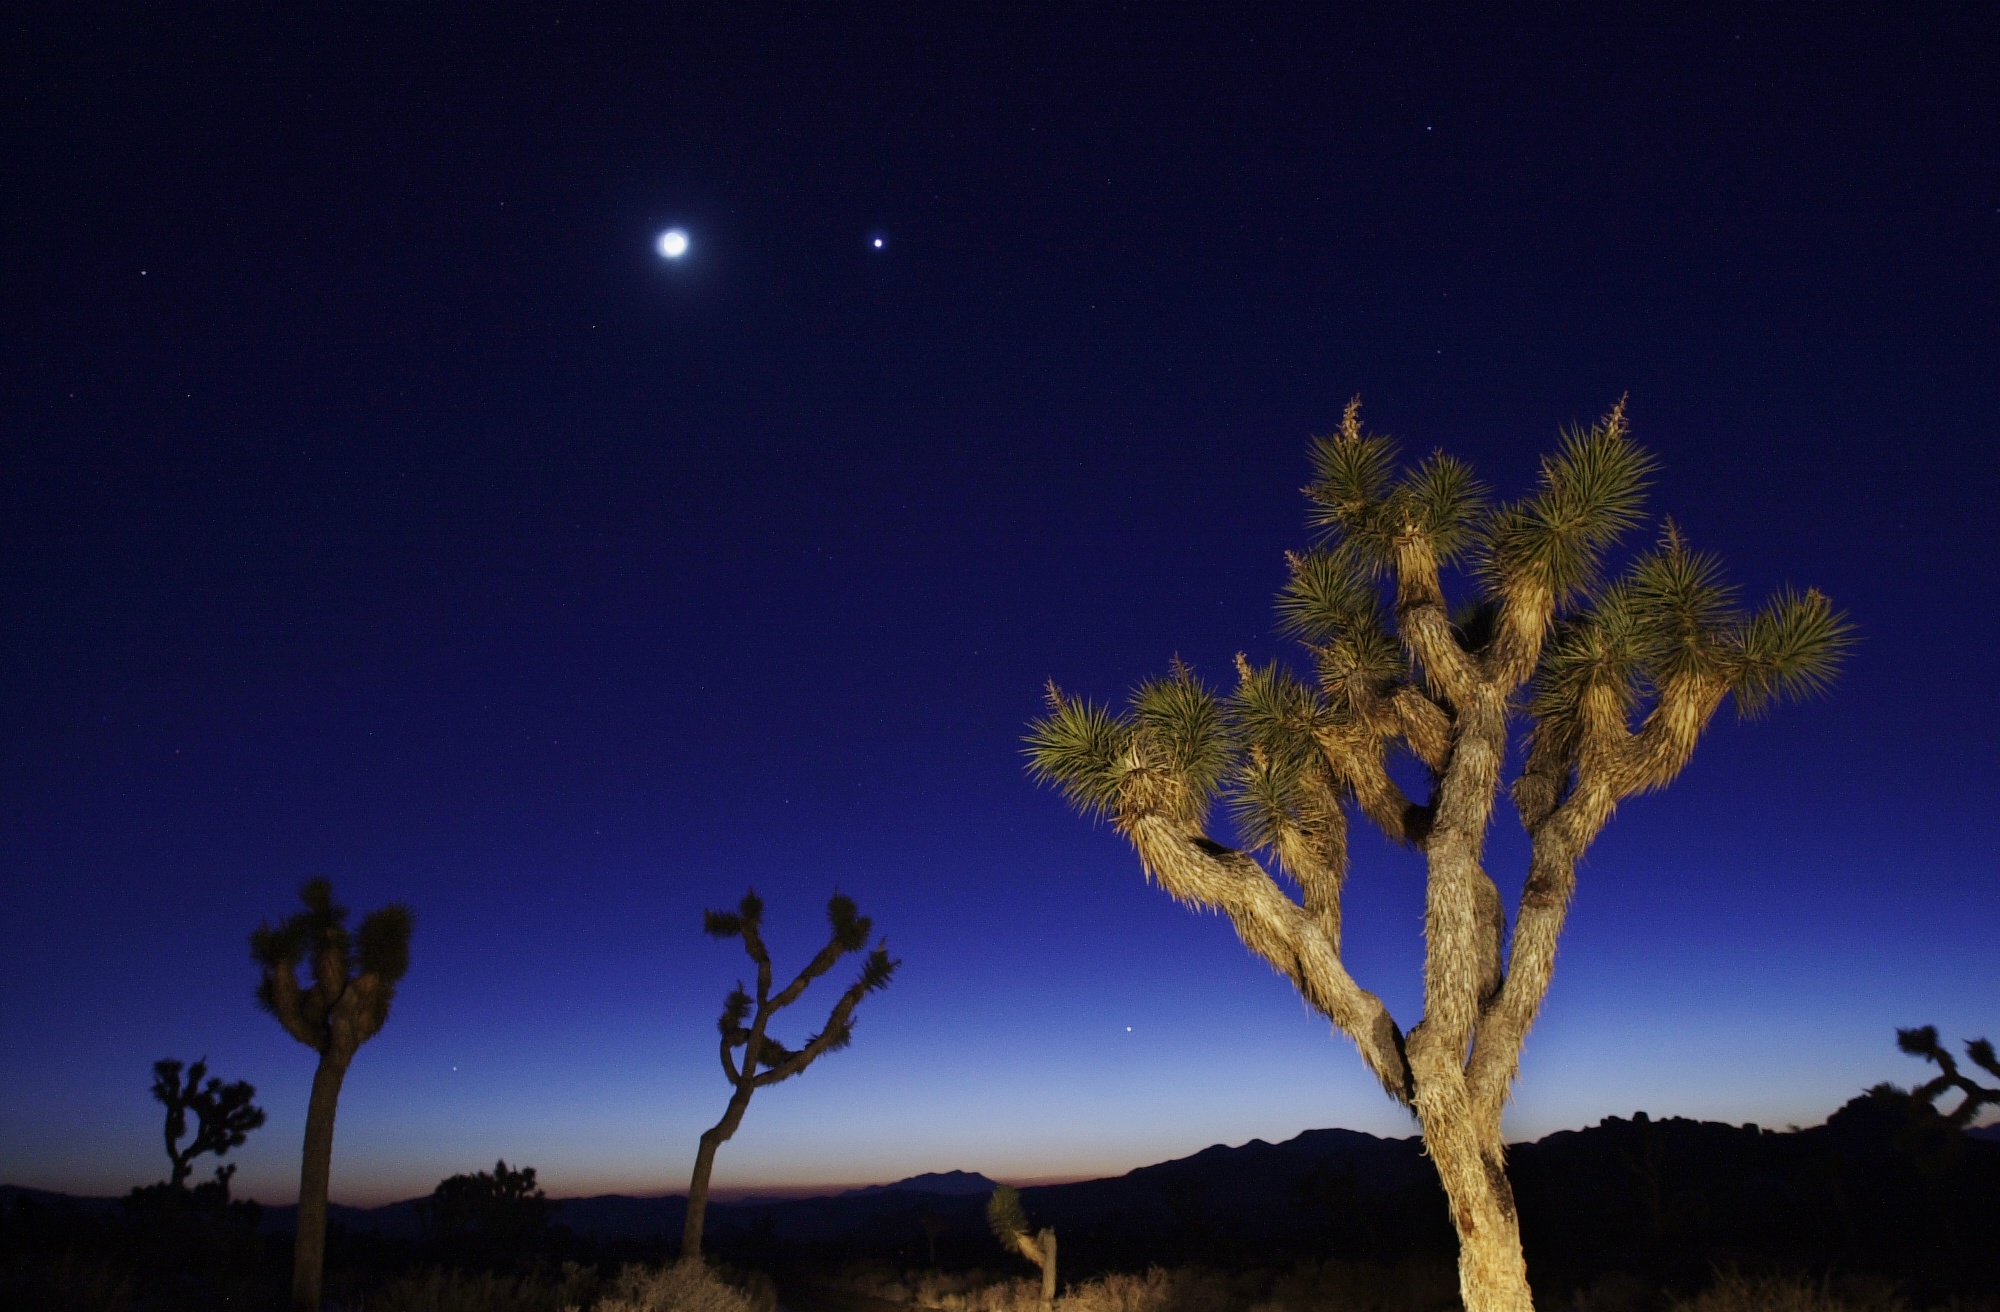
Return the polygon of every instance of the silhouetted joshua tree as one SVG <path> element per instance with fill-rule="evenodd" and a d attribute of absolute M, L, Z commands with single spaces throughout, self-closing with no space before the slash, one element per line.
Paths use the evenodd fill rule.
<path fill-rule="evenodd" d="M 1001 1185 L 990 1197 L 987 1208 L 987 1219 L 994 1235 L 1004 1247 L 1019 1254 L 1040 1268 L 1042 1280 L 1041 1300 L 1044 1307 L 1051 1307 L 1055 1298 L 1057 1275 L 1057 1244 L 1055 1230 L 1047 1227 L 1032 1233 L 1017 1190 L 1010 1186 Z"/>
<path fill-rule="evenodd" d="M 1935 1108 L 1938 1098 L 1955 1088 L 1964 1099 L 1950 1112 L 1938 1112 L 1952 1126 L 1962 1129 L 1970 1125 L 1984 1106 L 2000 1104 L 2000 1088 L 1990 1088 L 1979 1084 L 1960 1072 L 1956 1060 L 1940 1043 L 1934 1025 L 1911 1029 L 1897 1029 L 1897 1046 L 1907 1054 L 1922 1057 L 1940 1068 L 1939 1076 L 1910 1090 L 1911 1096 Z M 1965 1043 L 1966 1055 L 1982 1069 L 2000 1078 L 2000 1063 L 1990 1042 L 1983 1038 Z"/>
<path fill-rule="evenodd" d="M 155 1079 L 150 1092 L 166 1109 L 164 1132 L 166 1150 L 172 1165 L 170 1186 L 184 1189 L 194 1158 L 207 1151 L 219 1158 L 244 1143 L 249 1132 L 264 1125 L 267 1113 L 252 1104 L 256 1088 L 244 1080 L 225 1085 L 218 1077 L 208 1077 L 205 1057 L 186 1069 L 183 1081 L 183 1062 L 167 1058 L 154 1063 Z M 226 1202 L 234 1164 L 216 1169 L 216 1181 Z M 197 1126 L 195 1135 L 184 1150 L 177 1145 L 187 1131 L 187 1114 L 193 1111 Z"/>
<path fill-rule="evenodd" d="M 831 939 L 781 992 L 772 994 L 773 974 L 769 955 L 761 936 L 762 901 L 751 889 L 734 912 L 706 911 L 704 931 L 716 938 L 740 938 L 757 971 L 755 998 L 739 982 L 726 999 L 720 1021 L 720 1061 L 734 1091 L 722 1120 L 702 1134 L 689 1191 L 681 1252 L 683 1261 L 699 1258 L 711 1175 L 717 1148 L 736 1133 L 754 1091 L 797 1075 L 824 1053 L 844 1048 L 851 1041 L 854 1010 L 867 993 L 887 987 L 900 962 L 889 957 L 885 940 L 868 954 L 858 977 L 836 1003 L 824 1027 L 795 1052 L 765 1033 L 772 1016 L 797 1001 L 811 983 L 828 972 L 845 955 L 864 949 L 872 929 L 872 920 L 858 916 L 854 901 L 837 893 L 827 903 Z M 742 1049 L 740 1065 L 735 1054 Z"/>
<path fill-rule="evenodd" d="M 359 1047 L 383 1028 L 398 984 L 407 971 L 413 918 L 409 908 L 395 903 L 368 914 L 354 935 L 345 927 L 349 909 L 334 903 L 329 881 L 318 877 L 305 884 L 300 895 L 306 907 L 275 926 L 263 925 L 251 935 L 251 951 L 262 972 L 256 998 L 293 1037 L 319 1054 L 306 1120 L 296 1232 L 292 1308 L 312 1312 L 320 1308 L 330 1164 L 337 1100 L 347 1069 Z M 310 981 L 302 986 L 297 973 L 303 963 Z"/>
<path fill-rule="evenodd" d="M 1322 544 L 1289 560 L 1290 578 L 1276 602 L 1281 629 L 1306 644 L 1317 678 L 1238 659 L 1235 693 L 1219 696 L 1181 665 L 1137 688 L 1123 713 L 1048 688 L 1048 711 L 1027 736 L 1031 774 L 1057 785 L 1083 813 L 1105 817 L 1134 845 L 1145 873 L 1181 901 L 1225 913 L 1243 940 L 1351 1040 L 1390 1096 L 1413 1110 L 1446 1193 L 1460 1244 L 1461 1294 L 1468 1312 L 1528 1312 L 1531 1304 L 1500 1128 L 1522 1045 L 1546 995 L 1579 861 L 1622 800 L 1667 786 L 1681 771 L 1716 710 L 1733 695 L 1742 714 L 1827 686 L 1849 641 L 1849 626 L 1820 593 L 1782 591 L 1755 615 L 1739 613 L 1716 558 L 1692 550 L 1672 524 L 1616 578 L 1606 577 L 1607 553 L 1639 524 L 1652 459 L 1630 439 L 1623 402 L 1592 429 L 1565 433 L 1529 496 L 1493 506 L 1465 463 L 1439 452 L 1400 472 L 1394 443 L 1364 430 L 1352 403 L 1338 432 L 1315 442 L 1309 497 Z M 1341 912 L 1351 811 L 1426 858 L 1424 1017 L 1406 1033 L 1343 964 Z M 1511 797 L 1531 843 L 1524 890 L 1511 928 L 1483 849 L 1511 747 L 1523 753 Z M 1388 765 L 1392 747 L 1407 752 L 1429 775 L 1428 796 L 1407 797 Z M 1212 838 L 1207 818 L 1217 795 L 1226 797 L 1247 851 Z M 1448 610 L 1444 590 L 1452 566 L 1476 589 L 1469 606 Z"/>
<path fill-rule="evenodd" d="M 437 1238 L 449 1238 L 475 1229 L 488 1239 L 521 1239 L 543 1229 L 557 1206 L 537 1183 L 534 1167 L 510 1169 L 501 1158 L 491 1173 L 457 1174 L 438 1183 L 430 1199 L 419 1204 L 419 1215 Z"/>

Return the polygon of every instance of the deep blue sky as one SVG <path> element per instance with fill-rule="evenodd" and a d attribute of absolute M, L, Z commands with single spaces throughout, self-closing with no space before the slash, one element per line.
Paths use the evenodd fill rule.
<path fill-rule="evenodd" d="M 1045 680 L 1112 697 L 1178 653 L 1220 679 L 1233 652 L 1276 654 L 1268 602 L 1304 529 L 1305 446 L 1353 393 L 1415 452 L 1444 444 L 1518 492 L 1557 430 L 1630 393 L 1636 432 L 1665 462 L 1654 499 L 1756 594 L 1788 581 L 1829 590 L 1864 636 L 1834 696 L 1745 727 L 1725 715 L 1672 791 L 1628 804 L 1591 854 L 1546 1015 L 1530 1042 L 1509 1131 L 1521 1138 L 1631 1112 L 1812 1124 L 1865 1085 L 1921 1072 L 1892 1048 L 1896 1024 L 2000 1037 L 1995 714 L 2000 117 L 1989 89 L 2000 46 L 1956 10 L 1620 21 L 1583 6 L 1525 28 L 1418 6 L 1396 22 L 1169 21 L 1146 9 L 1017 11 L 985 28 L 877 11 L 724 24 L 666 5 L 618 16 L 559 5 L 444 21 L 387 6 L 338 14 L 8 20 L 0 390 L 0 880 L 0 1181 L 109 1193 L 164 1175 L 148 1065 L 173 1054 L 255 1082 L 271 1121 L 239 1155 L 243 1192 L 288 1201 L 313 1058 L 255 1009 L 245 935 L 320 871 L 357 910 L 406 899 L 419 916 L 413 966 L 388 1027 L 358 1058 L 341 1101 L 334 1197 L 382 1202 L 506 1156 L 562 1194 L 683 1188 L 696 1137 L 725 1102 L 711 1026 L 742 956 L 698 933 L 700 912 L 759 888 L 782 966 L 814 949 L 831 889 L 853 892 L 906 963 L 846 1051 L 758 1098 L 717 1172 L 723 1186 L 869 1181 L 958 1167 L 1010 1178 L 1107 1173 L 1208 1145 L 1331 1125 L 1410 1133 L 1351 1053 L 1218 923 L 1146 888 L 1127 848 L 1025 781 L 1017 748 Z M 1351 889 L 1351 965 L 1408 1023 L 1417 1015 L 1421 891 L 1414 859 L 1364 843 Z M 695 243 L 676 267 L 651 251 L 671 223 Z M 1495 870 L 1517 870 L 1521 846 L 1503 813 Z"/>

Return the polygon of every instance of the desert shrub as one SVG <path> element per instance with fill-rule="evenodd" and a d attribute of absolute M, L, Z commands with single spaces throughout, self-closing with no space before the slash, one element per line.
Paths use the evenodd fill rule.
<path fill-rule="evenodd" d="M 1732 1270 L 1721 1273 L 1714 1285 L 1691 1299 L 1673 1303 L 1674 1312 L 1905 1312 L 1906 1305 L 1891 1286 L 1877 1280 L 1858 1278 L 1817 1280 L 1801 1275 L 1746 1275 Z"/>
<path fill-rule="evenodd" d="M 593 1312 L 776 1312 L 775 1286 L 762 1274 L 721 1271 L 696 1259 L 660 1267 L 627 1266 L 620 1274 L 611 1293 L 596 1304 Z"/>
<path fill-rule="evenodd" d="M 1139 1275 L 1114 1273 L 1073 1286 L 1059 1303 L 1064 1312 L 1227 1312 L 1243 1306 L 1242 1300 L 1231 1298 L 1230 1280 L 1216 1272 L 1198 1268 L 1187 1268 L 1170 1271 L 1156 1266 Z"/>

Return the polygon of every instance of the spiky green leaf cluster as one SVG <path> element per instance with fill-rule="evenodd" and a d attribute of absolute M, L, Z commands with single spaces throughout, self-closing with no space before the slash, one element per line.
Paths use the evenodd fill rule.
<path fill-rule="evenodd" d="M 754 932 L 760 927 L 764 906 L 762 899 L 752 890 L 747 891 L 735 912 L 704 911 L 704 932 L 713 937 L 724 938 L 739 936 L 747 929 Z"/>
<path fill-rule="evenodd" d="M 1408 659 L 1391 632 L 1379 589 L 1353 552 L 1344 549 L 1288 555 L 1289 577 L 1276 602 L 1280 632 L 1300 639 L 1312 650 L 1324 690 L 1335 703 L 1349 710 L 1408 674 Z"/>
<path fill-rule="evenodd" d="M 1726 658 L 1725 644 L 1738 619 L 1735 588 L 1725 580 L 1721 560 L 1712 554 L 1690 550 L 1670 519 L 1658 548 L 1640 557 L 1633 565 L 1626 586 L 1648 677 L 1657 684 L 1679 675 L 1705 675 L 1716 671 Z"/>
<path fill-rule="evenodd" d="M 1733 689 L 1741 714 L 1758 716 L 1778 700 L 1799 700 L 1822 693 L 1830 686 L 1855 639 L 1852 623 L 1815 589 L 1799 593 L 1788 588 L 1781 591 L 1741 629 L 1736 652 L 1737 665 Z"/>
<path fill-rule="evenodd" d="M 305 908 L 276 925 L 264 924 L 251 934 L 251 955 L 262 969 L 256 996 L 261 1008 L 277 1014 L 275 975 L 295 971 L 303 962 L 312 969 L 316 986 L 304 1000 L 309 1022 L 317 1026 L 324 1018 L 324 1011 L 351 977 L 374 974 L 385 987 L 383 1006 L 407 971 L 414 915 L 406 905 L 391 904 L 365 916 L 357 937 L 345 925 L 350 910 L 334 901 L 329 880 L 316 876 L 302 887 L 300 896 Z M 319 978 L 329 962 L 340 972 L 340 978 Z"/>
<path fill-rule="evenodd" d="M 1011 1186 L 999 1185 L 989 1199 L 986 1212 L 990 1228 L 997 1239 L 1011 1249 L 1016 1236 L 1028 1234 L 1030 1226 L 1021 1202 L 1018 1190 Z"/>
<path fill-rule="evenodd" d="M 865 959 L 857 984 L 864 993 L 878 991 L 887 987 L 901 962 L 890 957 L 885 945 L 876 947 Z"/>
<path fill-rule="evenodd" d="M 1295 765 L 1317 757 L 1319 733 L 1331 728 L 1335 718 L 1318 691 L 1275 662 L 1258 669 L 1244 665 L 1229 704 L 1230 719 L 1240 743 L 1250 754 Z"/>
<path fill-rule="evenodd" d="M 750 1013 L 753 1001 L 740 980 L 736 986 L 726 997 L 723 1011 L 718 1023 L 719 1030 L 725 1037 L 735 1035 L 744 1029 L 744 1023 Z"/>
<path fill-rule="evenodd" d="M 1565 430 L 1556 453 L 1543 459 L 1539 489 L 1529 497 L 1495 511 L 1488 526 L 1482 567 L 1495 591 L 1504 595 L 1515 585 L 1527 583 L 1544 587 L 1559 606 L 1596 584 L 1605 552 L 1642 520 L 1646 486 L 1656 466 L 1652 456 L 1631 439 L 1622 404 L 1590 430 Z"/>
<path fill-rule="evenodd" d="M 313 877 L 302 886 L 300 896 L 306 909 L 294 913 L 275 926 L 266 924 L 253 931 L 251 945 L 253 958 L 268 971 L 296 963 L 307 956 L 330 950 L 345 958 L 350 946 L 346 921 L 349 909 L 334 902 L 330 882 L 325 877 Z"/>
<path fill-rule="evenodd" d="M 414 926 L 414 916 L 407 906 L 393 904 L 371 913 L 363 919 L 356 939 L 356 965 L 361 973 L 374 975 L 391 985 L 399 982 L 409 970 L 410 944 Z"/>
<path fill-rule="evenodd" d="M 823 1054 L 845 1050 L 853 1042 L 854 1026 L 851 1021 L 834 1023 L 830 1028 L 819 1033 L 809 1036 L 805 1048 L 809 1049 L 825 1040 L 825 1046 L 819 1050 Z M 801 1073 L 802 1069 L 791 1074 Z"/>
<path fill-rule="evenodd" d="M 1214 793 L 1229 763 L 1228 733 L 1220 706 L 1211 691 L 1187 667 L 1176 658 L 1167 677 L 1144 681 L 1132 694 L 1133 717 L 1143 741 L 1148 764 L 1168 772 L 1187 790 L 1197 807 L 1204 806 Z"/>
<path fill-rule="evenodd" d="M 1359 422 L 1358 401 L 1349 403 L 1340 432 L 1314 439 L 1311 455 L 1314 478 L 1305 490 L 1313 505 L 1310 522 L 1330 535 L 1369 573 L 1377 576 L 1392 567 L 1398 538 L 1408 531 L 1423 534 L 1440 565 L 1453 564 L 1479 544 L 1487 494 L 1466 462 L 1437 451 L 1399 479 L 1396 475 L 1398 448 L 1391 438 L 1366 432 Z"/>
<path fill-rule="evenodd" d="M 1797 698 L 1821 691 L 1830 683 L 1852 638 L 1851 626 L 1818 592 L 1782 592 L 1760 612 L 1745 619 L 1716 556 L 1691 550 L 1670 521 L 1659 546 L 1636 560 L 1625 577 L 1606 585 L 1562 622 L 1544 651 L 1532 710 L 1539 722 L 1556 724 L 1572 716 L 1590 688 L 1609 690 L 1625 708 L 1679 676 L 1711 679 L 1732 689 L 1742 713 L 1754 716 L 1778 698 Z"/>
<path fill-rule="evenodd" d="M 1134 724 L 1096 703 L 1063 695 L 1051 683 L 1048 696 L 1049 713 L 1031 724 L 1025 739 L 1029 774 L 1038 782 L 1055 785 L 1081 812 L 1096 817 L 1110 816 L 1116 809 L 1123 772 L 1121 766 L 1134 731 Z"/>
<path fill-rule="evenodd" d="M 1623 707 L 1678 675 L 1722 676 L 1730 661 L 1738 619 L 1732 587 L 1724 580 L 1719 559 L 1692 550 L 1670 522 L 1658 547 L 1636 559 L 1625 576 L 1601 588 L 1562 623 L 1545 649 L 1534 708 L 1539 719 L 1556 721 L 1572 714 L 1590 688 L 1611 689 Z"/>
<path fill-rule="evenodd" d="M 858 915 L 856 904 L 846 895 L 835 893 L 829 901 L 827 913 L 834 941 L 843 953 L 857 951 L 865 945 L 872 928 L 872 920 Z"/>
<path fill-rule="evenodd" d="M 1136 802 L 1198 822 L 1231 764 L 1229 730 L 1217 697 L 1177 659 L 1166 676 L 1141 683 L 1130 696 L 1130 712 L 1120 715 L 1087 700 L 1066 697 L 1051 685 L 1048 698 L 1049 714 L 1031 724 L 1025 740 L 1029 774 L 1039 782 L 1055 784 L 1080 811 L 1096 817 L 1114 816 Z"/>
<path fill-rule="evenodd" d="M 1268 847 L 1286 833 L 1316 822 L 1321 790 L 1312 786 L 1323 770 L 1320 735 L 1335 726 L 1336 714 L 1319 692 L 1275 662 L 1260 669 L 1241 664 L 1239 682 L 1229 702 L 1229 717 L 1241 750 L 1230 793 L 1230 808 L 1243 841 L 1253 849 Z"/>
<path fill-rule="evenodd" d="M 1399 451 L 1390 437 L 1365 432 L 1360 424 L 1358 398 L 1348 404 L 1340 432 L 1315 438 L 1310 452 L 1314 478 L 1305 490 L 1314 507 L 1311 513 L 1312 523 L 1350 545 L 1371 568 L 1382 568 L 1391 558 L 1399 525 L 1388 504 Z"/>
<path fill-rule="evenodd" d="M 798 1054 L 788 1048 L 778 1040 L 767 1035 L 760 1040 L 758 1059 L 758 1065 L 767 1068 L 773 1068 L 795 1058 Z"/>
<path fill-rule="evenodd" d="M 1438 564 L 1448 566 L 1462 560 L 1482 539 L 1482 527 L 1486 513 L 1487 493 L 1468 463 L 1437 450 L 1409 474 L 1399 487 L 1393 502 L 1401 520 L 1427 538 Z"/>

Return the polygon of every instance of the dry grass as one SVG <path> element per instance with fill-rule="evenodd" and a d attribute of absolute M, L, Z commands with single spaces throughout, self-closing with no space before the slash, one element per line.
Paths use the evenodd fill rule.
<path fill-rule="evenodd" d="M 631 1265 L 622 1271 L 609 1295 L 598 1302 L 592 1312 L 776 1312 L 775 1288 L 767 1278 L 755 1273 L 729 1280 L 699 1259 L 656 1268 Z"/>
<path fill-rule="evenodd" d="M 604 1281 L 593 1270 L 570 1263 L 559 1276 L 507 1276 L 432 1269 L 405 1276 L 379 1290 L 358 1307 L 357 1312 L 584 1312 L 776 1312 L 775 1287 L 762 1274 L 725 1272 L 697 1263 L 661 1267 L 627 1266 L 614 1280 Z"/>
<path fill-rule="evenodd" d="M 1141 1274 L 1114 1274 L 1069 1285 L 1058 1298 L 1054 1312 L 1455 1312 L 1458 1307 L 1456 1274 L 1448 1263 L 1406 1263 L 1394 1266 L 1332 1261 L 1306 1264 L 1282 1275 L 1269 1272 L 1228 1273 L 1204 1268 L 1164 1269 L 1156 1266 Z M 900 1274 L 880 1266 L 856 1266 L 841 1273 L 840 1286 L 878 1298 L 941 1312 L 1041 1312 L 1039 1280 L 998 1277 L 986 1272 Z"/>
<path fill-rule="evenodd" d="M 1889 1284 L 1880 1281 L 1858 1278 L 1816 1280 L 1802 1275 L 1750 1276 L 1734 1271 L 1722 1272 L 1715 1284 L 1692 1299 L 1673 1303 L 1673 1312 L 1907 1312 L 1907 1305 Z"/>

